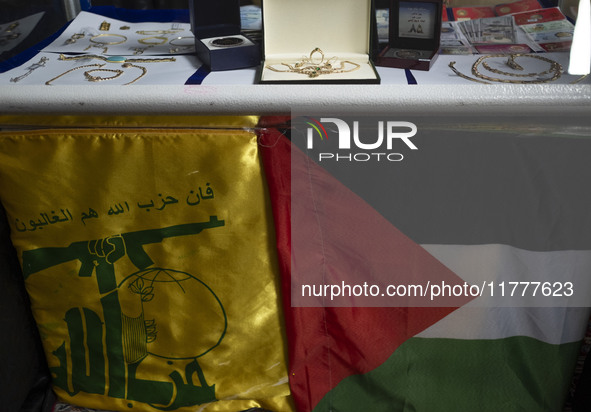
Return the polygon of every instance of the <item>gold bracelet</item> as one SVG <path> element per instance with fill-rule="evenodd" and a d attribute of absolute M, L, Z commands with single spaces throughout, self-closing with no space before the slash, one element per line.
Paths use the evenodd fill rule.
<path fill-rule="evenodd" d="M 101 67 L 101 68 L 94 69 L 84 72 L 85 77 L 92 82 L 97 82 L 101 81 L 110 80 L 120 77 L 124 72 L 124 70 L 116 69 L 106 69 Z M 122 85 L 129 85 L 135 82 L 147 74 L 147 68 L 129 63 L 125 63 L 120 67 L 127 68 L 131 67 L 140 69 L 143 72 L 133 80 Z M 115 73 L 115 75 L 108 77 L 104 77 L 92 75 L 91 72 L 103 71 Z"/>
<path fill-rule="evenodd" d="M 174 34 L 182 31 L 185 29 L 171 29 L 167 30 L 158 30 L 136 31 L 137 34 L 145 35 L 149 35 L 168 34 Z"/>
<path fill-rule="evenodd" d="M 84 75 L 88 80 L 92 82 L 96 82 L 115 79 L 122 75 L 124 71 L 123 70 L 115 69 L 108 69 L 104 68 L 100 67 L 102 68 L 92 69 L 84 72 Z M 105 72 L 110 72 L 115 73 L 115 75 L 108 77 L 104 77 L 92 75 L 91 73 L 96 72 L 100 72 L 98 71 Z"/>
<path fill-rule="evenodd" d="M 170 62 L 175 62 L 176 58 L 172 57 L 166 58 L 129 58 L 122 56 L 109 56 L 91 55 L 87 55 L 67 56 L 63 54 L 59 54 L 58 60 L 69 61 L 81 60 L 94 59 L 98 59 L 110 63 L 147 63 Z"/>
<path fill-rule="evenodd" d="M 158 45 L 166 43 L 169 40 L 165 37 L 159 36 L 153 36 L 145 38 L 141 39 L 137 39 L 139 43 L 153 46 L 154 45 Z M 150 40 L 151 39 L 155 39 L 162 40 L 159 42 L 149 42 L 146 40 Z"/>

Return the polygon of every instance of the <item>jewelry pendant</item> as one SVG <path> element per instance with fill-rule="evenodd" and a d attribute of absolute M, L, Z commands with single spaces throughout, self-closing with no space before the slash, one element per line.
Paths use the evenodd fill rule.
<path fill-rule="evenodd" d="M 127 59 L 123 56 L 108 56 L 105 61 L 109 62 L 120 63 L 125 62 Z"/>

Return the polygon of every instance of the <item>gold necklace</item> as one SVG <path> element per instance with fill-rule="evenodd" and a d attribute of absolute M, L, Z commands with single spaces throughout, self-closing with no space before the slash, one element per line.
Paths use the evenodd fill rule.
<path fill-rule="evenodd" d="M 173 62 L 177 59 L 173 57 L 165 58 L 129 58 L 122 56 L 111 56 L 89 55 L 67 56 L 61 53 L 57 59 L 65 61 L 70 61 L 90 59 L 97 59 L 105 61 L 109 63 L 140 63 Z"/>
<path fill-rule="evenodd" d="M 484 84 L 492 84 L 488 82 L 495 82 L 517 84 L 536 84 L 552 82 L 560 78 L 563 70 L 562 66 L 557 62 L 548 58 L 541 56 L 529 54 L 515 54 L 509 55 L 506 65 L 514 70 L 524 70 L 514 59 L 520 57 L 532 58 L 543 61 L 550 64 L 550 68 L 544 71 L 524 74 L 504 71 L 492 68 L 485 60 L 492 58 L 507 57 L 505 54 L 494 54 L 492 55 L 485 55 L 478 58 L 472 66 L 471 73 L 476 79 L 462 73 L 454 67 L 455 62 L 450 62 L 449 66 L 454 73 L 463 78 L 472 81 Z M 501 78 L 497 78 L 489 76 L 483 73 L 478 69 L 480 65 L 487 70 L 493 73 L 500 74 L 506 76 L 523 78 L 528 77 L 536 77 L 536 79 L 528 80 L 520 80 Z M 549 74 L 553 75 L 550 77 L 541 77 Z"/>
<path fill-rule="evenodd" d="M 338 57 L 332 57 L 326 60 L 324 53 L 320 48 L 316 47 L 312 51 L 308 57 L 304 56 L 301 60 L 292 65 L 287 63 L 279 63 L 287 69 L 280 69 L 270 65 L 264 66 L 269 70 L 277 72 L 292 72 L 306 75 L 312 79 L 321 75 L 351 72 L 360 68 L 359 64 L 349 61 L 340 61 L 339 66 L 335 67 L 334 64 Z M 345 69 L 346 64 L 352 65 L 354 67 Z M 313 57 L 318 53 L 321 57 Z"/>
<path fill-rule="evenodd" d="M 50 83 L 70 73 L 83 68 L 93 67 L 97 67 L 99 68 L 105 65 L 106 64 L 89 64 L 87 65 L 79 66 L 71 69 L 45 82 L 46 85 L 50 85 Z"/>

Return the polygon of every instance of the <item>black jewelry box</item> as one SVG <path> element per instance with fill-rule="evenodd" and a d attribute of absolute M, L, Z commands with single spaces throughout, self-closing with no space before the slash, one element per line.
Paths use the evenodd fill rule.
<path fill-rule="evenodd" d="M 260 62 L 260 45 L 241 34 L 240 5 L 240 0 L 189 0 L 189 6 L 191 26 L 195 39 L 196 53 L 201 62 L 213 71 L 230 70 L 258 66 Z"/>
<path fill-rule="evenodd" d="M 263 0 L 263 61 L 257 74 L 259 83 L 272 84 L 380 84 L 380 78 L 373 63 L 371 49 L 375 11 L 371 0 Z"/>
<path fill-rule="evenodd" d="M 376 65 L 381 66 L 421 70 L 429 70 L 436 59 L 439 51 L 442 20 L 442 0 L 391 0 L 389 16 L 389 42 L 387 47 L 381 51 L 376 60 Z"/>

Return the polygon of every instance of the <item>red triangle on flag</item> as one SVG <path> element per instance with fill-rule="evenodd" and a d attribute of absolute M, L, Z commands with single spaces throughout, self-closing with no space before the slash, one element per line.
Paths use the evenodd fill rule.
<path fill-rule="evenodd" d="M 347 376 L 366 373 L 381 365 L 403 342 L 427 328 L 473 298 L 463 296 L 442 300 L 430 300 L 430 292 L 425 296 L 387 296 L 387 285 L 404 285 L 409 295 L 409 285 L 420 285 L 424 288 L 429 285 L 464 285 L 463 280 L 396 228 L 362 199 L 306 156 L 276 129 L 268 128 L 262 130 L 259 141 L 274 215 L 281 273 L 290 364 L 290 386 L 298 411 L 311 411 L 325 395 Z M 302 285 L 317 285 L 316 293 L 327 284 L 330 291 L 336 292 L 335 284 L 347 293 L 345 285 L 352 286 L 347 296 L 303 296 Z M 363 291 L 364 284 L 380 286 L 376 296 L 354 295 Z"/>

